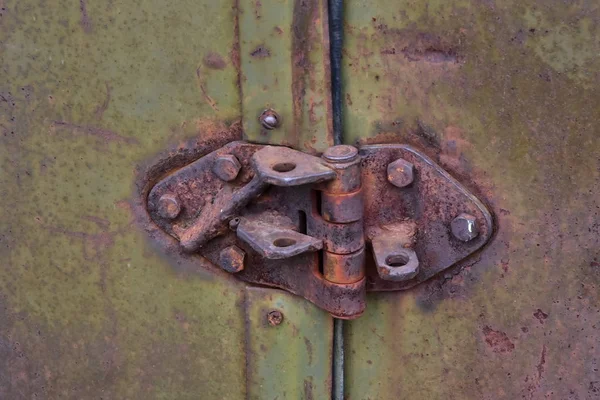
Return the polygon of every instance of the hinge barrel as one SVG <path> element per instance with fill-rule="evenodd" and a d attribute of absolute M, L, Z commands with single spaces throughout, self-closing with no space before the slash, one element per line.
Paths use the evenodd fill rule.
<path fill-rule="evenodd" d="M 365 252 L 363 220 L 364 211 L 363 194 L 361 182 L 360 157 L 356 148 L 346 145 L 340 145 L 329 148 L 322 157 L 337 174 L 335 179 L 321 185 L 320 209 L 322 218 L 326 221 L 324 228 L 328 230 L 326 237 L 334 237 L 339 238 L 335 247 L 326 239 L 323 254 L 323 275 L 329 282 L 345 284 L 359 282 L 365 278 Z"/>

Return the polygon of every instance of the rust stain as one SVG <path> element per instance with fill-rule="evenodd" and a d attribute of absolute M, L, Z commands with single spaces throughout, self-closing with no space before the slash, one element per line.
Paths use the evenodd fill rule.
<path fill-rule="evenodd" d="M 53 121 L 53 127 L 58 128 L 62 128 L 70 130 L 76 134 L 81 134 L 99 137 L 107 142 L 112 142 L 130 144 L 138 144 L 138 140 L 134 138 L 124 137 L 115 132 L 110 130 L 97 127 L 84 125 L 80 125 L 65 121 Z"/>
<path fill-rule="evenodd" d="M 252 57 L 257 58 L 265 58 L 270 57 L 271 53 L 269 49 L 263 44 L 261 44 L 256 47 L 250 54 Z"/>
<path fill-rule="evenodd" d="M 261 19 L 262 4 L 260 0 L 256 0 L 253 5 L 254 5 L 254 13 L 255 17 L 257 20 Z"/>
<path fill-rule="evenodd" d="M 203 60 L 204 65 L 209 68 L 212 69 L 222 70 L 227 66 L 226 62 L 218 53 L 214 52 L 208 52 L 210 53 L 206 54 Z"/>
<path fill-rule="evenodd" d="M 314 400 L 313 389 L 313 381 L 312 377 L 307 377 L 309 378 L 304 380 L 304 399 L 307 400 Z"/>
<path fill-rule="evenodd" d="M 80 6 L 80 11 L 81 15 L 80 24 L 82 27 L 85 33 L 91 33 L 92 31 L 92 22 L 88 14 L 87 9 L 86 0 L 79 0 Z"/>
<path fill-rule="evenodd" d="M 87 220 L 95 223 L 100 228 L 106 230 L 108 229 L 110 225 L 110 221 L 104 218 L 93 216 L 87 215 L 82 217 L 85 220 Z"/>
<path fill-rule="evenodd" d="M 304 341 L 306 348 L 307 353 L 309 357 L 309 361 L 308 364 L 311 365 L 313 364 L 313 349 L 312 344 L 308 338 L 306 337 L 304 337 Z"/>
<path fill-rule="evenodd" d="M 545 369 L 546 357 L 546 351 L 547 349 L 545 344 L 544 343 L 542 350 L 540 358 L 540 361 L 537 366 L 538 375 L 538 379 L 541 379 Z"/>
<path fill-rule="evenodd" d="M 297 121 L 293 128 L 293 138 L 301 138 L 303 126 L 304 102 L 309 83 L 311 79 L 312 64 L 310 60 L 310 54 L 313 44 L 317 39 L 313 26 L 318 19 L 318 1 L 295 0 L 294 4 L 292 34 L 292 92 L 294 121 Z"/>
<path fill-rule="evenodd" d="M 105 251 L 113 245 L 115 241 L 115 236 L 120 232 L 109 232 L 105 231 L 93 234 L 91 233 L 77 231 L 73 231 L 59 227 L 49 226 L 44 227 L 51 232 L 82 240 L 84 244 L 83 253 L 85 259 L 89 261 L 97 261 L 97 258 L 101 256 Z"/>
<path fill-rule="evenodd" d="M 451 42 L 448 37 L 441 36 L 432 34 L 428 32 L 421 32 L 410 29 L 401 29 L 391 28 L 385 24 L 379 24 L 374 27 L 383 35 L 395 39 L 388 47 L 384 47 L 379 53 L 384 56 L 401 55 L 409 62 L 440 63 L 446 63 L 457 64 L 463 62 L 464 57 L 459 54 L 460 47 Z"/>
<path fill-rule="evenodd" d="M 95 112 L 95 116 L 97 120 L 101 120 L 103 116 L 109 105 L 111 98 L 111 90 L 112 90 L 108 83 L 109 82 L 105 82 L 106 92 L 106 96 L 103 102 L 96 108 Z"/>
<path fill-rule="evenodd" d="M 499 331 L 493 330 L 490 326 L 486 326 L 482 329 L 485 339 L 486 343 L 491 347 L 493 352 L 498 353 L 509 353 L 513 351 L 516 346 L 511 342 L 506 333 Z"/>
<path fill-rule="evenodd" d="M 203 83 L 202 76 L 200 68 L 199 67 L 196 71 L 198 82 L 200 89 L 205 100 L 214 111 L 218 113 L 219 109 L 215 100 L 207 93 L 206 88 L 205 88 Z"/>
<path fill-rule="evenodd" d="M 532 400 L 538 397 L 536 395 L 540 388 L 542 381 L 543 375 L 545 371 L 546 357 L 547 346 L 544 344 L 540 355 L 540 359 L 536 367 L 536 372 L 533 376 L 527 375 L 525 379 L 526 386 L 524 390 L 527 395 L 527 399 Z"/>
<path fill-rule="evenodd" d="M 547 319 L 548 315 L 548 314 L 543 312 L 542 310 L 538 308 L 533 314 L 536 319 L 541 323 L 539 324 L 544 324 L 544 320 Z"/>

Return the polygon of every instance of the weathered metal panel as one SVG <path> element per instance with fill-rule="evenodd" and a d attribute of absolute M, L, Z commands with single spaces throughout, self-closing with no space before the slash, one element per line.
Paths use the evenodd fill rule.
<path fill-rule="evenodd" d="M 327 0 L 241 0 L 239 6 L 240 51 L 242 100 L 244 135 L 248 140 L 261 143 L 284 144 L 309 153 L 321 152 L 333 144 L 328 24 L 327 15 Z M 265 109 L 273 109 L 281 117 L 278 129 L 268 130 L 261 126 L 258 118 Z"/>
<path fill-rule="evenodd" d="M 600 324 L 600 139 L 600 91 L 600 5 L 585 1 L 408 1 L 353 1 L 347 8 L 345 28 L 345 132 L 349 142 L 404 142 L 429 151 L 433 158 L 487 201 L 497 218 L 498 232 L 482 253 L 425 285 L 403 293 L 371 294 L 364 317 L 349 323 L 347 331 L 347 392 L 349 399 L 591 399 L 600 395 L 598 331 Z"/>
<path fill-rule="evenodd" d="M 298 399 L 313 400 L 330 398 L 331 390 L 331 366 L 333 327 L 333 321 L 329 314 L 321 310 L 309 302 L 301 301 L 295 296 L 279 290 L 251 287 L 247 289 L 247 298 L 245 303 L 248 364 L 248 399 Z"/>
<path fill-rule="evenodd" d="M 78 1 L 0 0 L 0 277 L 0 398 L 139 399 L 169 398 L 238 399 L 247 395 L 244 286 L 221 274 L 209 273 L 171 249 L 165 254 L 147 238 L 135 199 L 140 188 L 133 187 L 137 176 L 148 174 L 149 158 L 167 149 L 178 160 L 189 160 L 241 136 L 236 2 L 199 1 Z M 296 298 L 287 300 L 286 307 L 305 303 Z M 279 379 L 277 372 L 264 379 Z"/>

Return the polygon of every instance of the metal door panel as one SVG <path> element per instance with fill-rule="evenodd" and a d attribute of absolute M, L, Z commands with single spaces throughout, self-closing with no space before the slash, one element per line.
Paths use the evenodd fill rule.
<path fill-rule="evenodd" d="M 354 1 L 346 7 L 344 65 L 346 142 L 405 142 L 423 149 L 488 203 L 495 214 L 498 231 L 486 249 L 427 284 L 404 293 L 371 294 L 364 316 L 348 324 L 345 344 L 347 357 L 346 390 L 349 399 L 592 399 L 600 394 L 598 332 L 600 324 L 600 299 L 598 293 L 600 258 L 600 121 L 600 74 L 599 6 L 595 2 L 525 1 L 405 1 Z"/>
<path fill-rule="evenodd" d="M 184 399 L 239 399 L 248 396 L 246 291 L 244 286 L 225 273 L 206 272 L 196 259 L 183 257 L 172 247 L 163 252 L 159 243 L 149 239 L 137 195 L 144 189 L 136 185 L 154 162 L 166 154 L 176 154 L 177 160 L 190 160 L 229 141 L 241 138 L 237 10 L 234 2 L 144 1 L 8 1 L 0 1 L 0 194 L 0 318 L 0 398 L 13 399 L 27 398 Z M 280 370 L 263 370 L 258 373 L 266 373 L 292 396 L 308 389 L 287 385 Z M 315 391 L 331 379 L 327 374 L 314 377 Z M 287 307 L 305 304 L 301 299 L 291 296 Z M 326 323 L 312 334 L 329 335 Z M 283 330 L 273 336 L 284 342 L 288 339 Z"/>

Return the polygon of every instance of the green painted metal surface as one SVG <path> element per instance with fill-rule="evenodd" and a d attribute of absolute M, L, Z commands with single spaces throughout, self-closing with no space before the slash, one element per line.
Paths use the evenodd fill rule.
<path fill-rule="evenodd" d="M 327 2 L 323 0 L 306 1 L 296 0 L 242 0 L 239 5 L 240 54 L 244 133 L 246 139 L 261 143 L 284 144 L 309 153 L 320 153 L 333 144 L 331 108 L 329 46 L 327 11 Z M 273 130 L 263 129 L 258 118 L 265 109 L 272 109 L 280 115 L 280 126 Z"/>
<path fill-rule="evenodd" d="M 0 398 L 87 399 L 234 399 L 247 398 L 245 287 L 230 277 L 204 272 L 196 260 L 175 258 L 152 243 L 134 216 L 135 178 L 157 154 L 194 147 L 197 140 L 218 143 L 240 137 L 241 100 L 239 86 L 237 15 L 234 2 L 148 1 L 74 1 L 0 0 L 0 320 Z M 293 396 L 296 390 L 306 390 L 262 364 L 263 381 Z M 291 297 L 284 303 L 299 319 L 303 312 L 293 309 L 305 301 Z M 313 384 L 319 394 L 324 390 L 319 384 L 329 377 L 315 377 Z"/>
<path fill-rule="evenodd" d="M 331 316 L 307 301 L 298 301 L 298 297 L 282 291 L 262 288 L 248 288 L 246 301 L 248 368 L 248 398 L 257 400 L 270 399 L 329 399 L 331 392 L 331 367 L 333 324 Z M 271 325 L 268 321 L 268 314 L 273 311 L 278 311 L 284 316 L 280 325 Z"/>
<path fill-rule="evenodd" d="M 600 324 L 600 148 L 600 91 L 600 7 L 592 1 L 424 1 L 400 2 L 379 0 L 353 2 L 347 7 L 344 56 L 345 90 L 345 133 L 348 142 L 406 142 L 428 151 L 441 165 L 487 200 L 497 219 L 498 232 L 484 251 L 434 280 L 407 293 L 370 294 L 364 316 L 347 324 L 346 335 L 348 399 L 593 399 L 600 394 L 598 332 Z"/>

